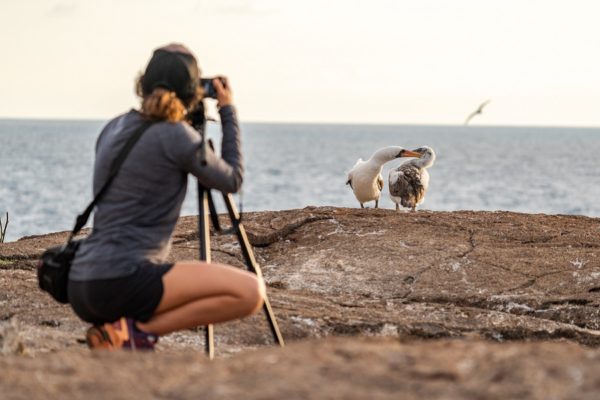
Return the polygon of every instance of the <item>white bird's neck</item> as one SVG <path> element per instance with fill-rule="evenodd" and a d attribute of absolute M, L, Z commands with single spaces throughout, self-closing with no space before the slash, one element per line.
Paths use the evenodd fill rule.
<path fill-rule="evenodd" d="M 404 149 L 398 146 L 389 146 L 376 151 L 367 162 L 379 167 L 386 163 L 396 158 L 399 153 Z"/>

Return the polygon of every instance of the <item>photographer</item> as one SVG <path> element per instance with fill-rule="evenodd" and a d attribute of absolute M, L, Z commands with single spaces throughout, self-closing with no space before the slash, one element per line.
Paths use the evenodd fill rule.
<path fill-rule="evenodd" d="M 159 336 L 178 330 L 240 318 L 254 313 L 262 306 L 265 288 L 263 282 L 253 274 L 225 265 L 192 261 L 165 263 L 170 248 L 171 238 L 186 193 L 188 173 L 195 175 L 203 186 L 225 192 L 235 192 L 241 187 L 243 171 L 239 129 L 229 84 L 225 78 L 213 79 L 222 127 L 222 158 L 217 157 L 210 148 L 201 149 L 201 134 L 183 120 L 204 118 L 202 103 L 203 92 L 199 85 L 200 72 L 193 54 L 181 44 L 171 44 L 155 51 L 137 85 L 137 91 L 142 99 L 141 111 L 132 110 L 110 121 L 102 131 L 97 141 L 93 183 L 95 194 L 107 179 L 113 161 L 129 137 L 150 119 L 153 123 L 142 135 L 125 160 L 108 190 L 97 205 L 92 232 L 78 249 L 69 277 L 69 301 L 78 317 L 94 325 L 87 332 L 87 342 L 91 349 L 139 348 L 152 349 Z M 200 162 L 204 152 L 207 163 Z"/>

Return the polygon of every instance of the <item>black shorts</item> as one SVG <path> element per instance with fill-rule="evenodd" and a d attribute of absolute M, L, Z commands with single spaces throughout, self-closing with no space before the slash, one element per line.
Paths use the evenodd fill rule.
<path fill-rule="evenodd" d="M 69 301 L 74 311 L 82 320 L 96 325 L 115 321 L 122 317 L 129 317 L 137 321 L 146 322 L 151 318 L 160 302 L 164 291 L 162 278 L 171 268 L 174 264 L 155 264 L 148 262 L 143 262 L 138 265 L 133 275 L 111 279 L 94 280 L 82 282 L 76 281 L 69 281 L 68 288 Z"/>

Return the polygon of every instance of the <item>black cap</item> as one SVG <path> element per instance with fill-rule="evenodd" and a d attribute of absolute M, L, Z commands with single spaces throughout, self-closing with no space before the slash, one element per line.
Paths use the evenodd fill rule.
<path fill-rule="evenodd" d="M 184 46 L 180 44 L 171 44 L 155 50 L 147 66 L 141 81 L 142 87 L 142 92 L 144 96 L 149 95 L 155 88 L 160 87 L 173 91 L 181 100 L 186 101 L 193 98 L 199 83 L 199 71 L 196 60 L 192 53 Z"/>

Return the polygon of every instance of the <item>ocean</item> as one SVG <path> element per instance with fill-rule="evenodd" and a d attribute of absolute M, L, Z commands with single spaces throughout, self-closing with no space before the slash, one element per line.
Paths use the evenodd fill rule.
<path fill-rule="evenodd" d="M 267 124 L 247 123 L 242 125 L 246 172 L 242 198 L 244 211 L 293 209 L 308 206 L 358 207 L 350 188 L 345 185 L 347 172 L 359 157 L 366 159 L 379 148 L 395 144 L 410 149 L 426 145 L 431 146 L 437 153 L 436 163 L 430 169 L 430 186 L 422 210 L 506 210 L 515 212 L 600 216 L 600 128 L 495 127 L 477 126 Z M 14 241 L 21 237 L 71 229 L 77 214 L 81 212 L 92 198 L 91 181 L 96 137 L 106 121 L 0 120 L 0 215 L 3 222 L 9 213 L 6 241 Z M 196 183 L 191 178 L 187 196 L 181 215 L 197 214 Z M 387 172 L 402 161 L 394 160 L 384 166 L 385 187 L 379 207 L 394 209 L 394 204 L 389 198 L 387 188 Z M 212 123 L 207 132 L 219 144 L 219 126 Z"/>

